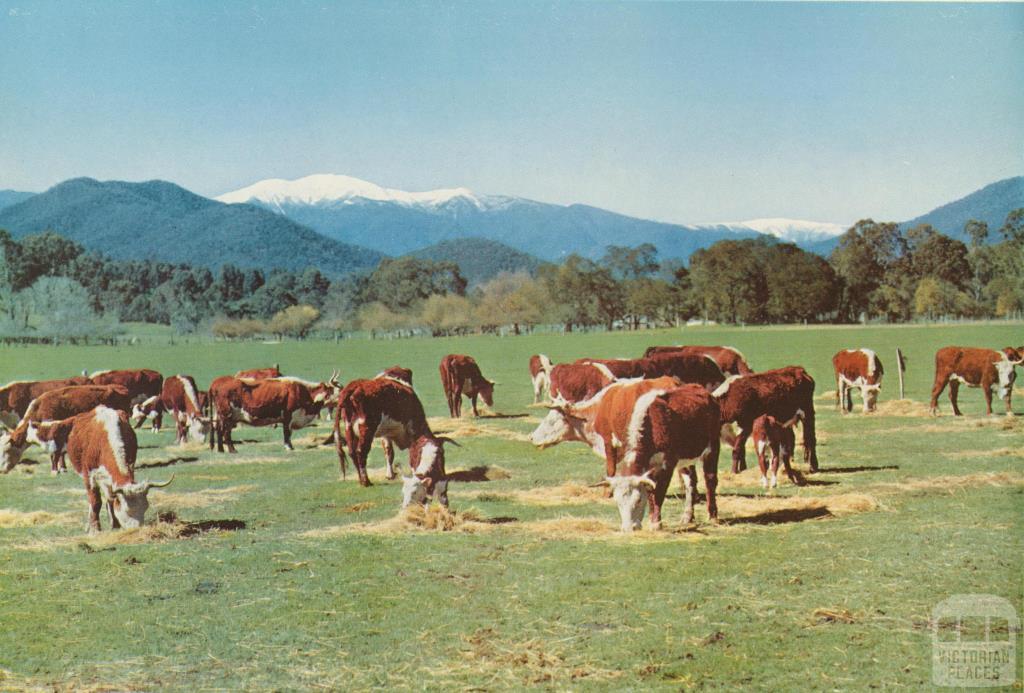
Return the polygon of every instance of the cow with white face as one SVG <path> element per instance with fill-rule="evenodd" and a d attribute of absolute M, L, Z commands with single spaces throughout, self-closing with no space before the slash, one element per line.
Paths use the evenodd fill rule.
<path fill-rule="evenodd" d="M 837 405 L 846 413 L 852 410 L 852 389 L 859 387 L 863 401 L 863 413 L 869 413 L 875 409 L 884 371 L 880 360 L 872 349 L 860 348 L 862 349 L 845 349 L 835 354 L 832 358 L 837 385 L 836 394 Z"/>
<path fill-rule="evenodd" d="M 959 386 L 963 384 L 973 388 L 981 388 L 986 404 L 987 414 L 992 415 L 992 389 L 997 388 L 999 397 L 1004 400 L 1007 416 L 1012 415 L 1011 397 L 1013 384 L 1016 377 L 1015 367 L 1024 363 L 1024 347 L 1006 347 L 1000 351 L 980 348 L 962 347 L 944 347 L 936 353 L 935 378 L 931 395 L 930 407 L 933 414 L 937 413 L 937 399 L 948 382 L 949 396 L 954 415 L 962 415 L 957 402 Z"/>

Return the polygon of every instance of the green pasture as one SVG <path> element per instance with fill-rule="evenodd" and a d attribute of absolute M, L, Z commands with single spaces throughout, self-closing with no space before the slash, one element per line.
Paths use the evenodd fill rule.
<path fill-rule="evenodd" d="M 384 482 L 379 447 L 370 458 L 372 488 L 340 480 L 335 450 L 317 445 L 330 430 L 327 421 L 295 435 L 296 451 L 283 450 L 280 430 L 238 428 L 239 455 L 218 455 L 198 446 L 173 447 L 173 432 L 141 432 L 137 477 L 176 481 L 152 496 L 146 531 L 85 535 L 86 508 L 81 479 L 71 474 L 53 478 L 40 452 L 0 481 L 0 689 L 92 690 L 501 689 L 626 689 L 749 688 L 779 690 L 838 690 L 931 686 L 932 607 L 955 593 L 997 594 L 1022 611 L 1024 417 L 986 416 L 979 391 L 961 389 L 962 420 L 952 418 L 944 392 L 938 419 L 925 415 L 936 348 L 952 343 L 996 347 L 1024 343 L 1024 325 L 1000 323 L 952 326 L 716 328 L 617 333 L 328 342 L 159 344 L 157 339 L 126 347 L 6 347 L 0 350 L 0 381 L 59 376 L 89 370 L 143 366 L 194 375 L 203 388 L 217 375 L 278 362 L 285 373 L 320 379 L 339 368 L 343 380 L 370 376 L 395 363 L 413 368 L 416 389 L 435 425 L 463 443 L 447 451 L 454 530 L 429 530 L 399 518 L 400 482 Z M 534 408 L 526 364 L 530 353 L 544 352 L 556 362 L 587 356 L 638 356 L 647 345 L 685 343 L 735 345 L 756 370 L 800 364 L 817 380 L 821 473 L 766 495 L 751 471 L 732 477 L 725 448 L 720 461 L 721 524 L 710 526 L 700 506 L 697 528 L 680 531 L 681 500 L 666 500 L 665 531 L 620 535 L 614 505 L 585 487 L 603 476 L 603 461 L 578 443 L 536 452 L 524 439 L 545 410 Z M 844 347 L 873 347 L 887 368 L 879 414 L 842 416 L 833 409 L 831 355 Z M 449 422 L 437 370 L 441 356 L 469 352 L 498 384 L 494 409 L 477 421 Z M 895 348 L 907 356 L 907 403 L 896 403 Z M 1024 393 L 1018 380 L 1015 410 L 1024 414 Z"/>

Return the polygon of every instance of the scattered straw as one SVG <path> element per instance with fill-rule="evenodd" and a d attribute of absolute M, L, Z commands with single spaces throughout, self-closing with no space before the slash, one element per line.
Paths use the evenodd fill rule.
<path fill-rule="evenodd" d="M 480 521 L 478 512 L 472 508 L 461 511 L 452 511 L 437 504 L 432 504 L 426 507 L 417 504 L 405 508 L 392 518 L 377 523 L 355 523 L 347 525 L 325 527 L 300 533 L 299 536 L 305 538 L 326 538 L 339 537 L 351 534 L 399 534 L 420 531 L 432 532 L 443 531 L 473 532 L 490 528 L 490 524 Z"/>
<path fill-rule="evenodd" d="M 76 516 L 76 513 L 64 513 L 56 514 L 44 511 L 36 511 L 24 512 L 6 508 L 0 510 L 0 528 L 14 528 L 60 524 L 66 524 L 73 521 Z"/>
<path fill-rule="evenodd" d="M 156 490 L 153 500 L 154 505 L 160 507 L 170 507 L 178 509 L 192 509 L 209 507 L 231 501 L 243 494 L 251 492 L 259 488 L 254 485 L 239 485 L 224 488 L 204 489 L 199 491 L 175 493 Z"/>
<path fill-rule="evenodd" d="M 927 404 L 913 400 L 907 399 L 898 399 L 896 400 L 889 400 L 878 403 L 876 413 L 883 416 L 908 417 L 912 417 L 916 418 L 933 416 Z"/>
<path fill-rule="evenodd" d="M 605 498 L 604 489 L 600 487 L 594 488 L 572 482 L 567 482 L 555 487 L 539 487 L 526 490 L 516 490 L 502 491 L 500 495 L 504 499 L 530 505 L 579 505 L 597 502 L 603 502 Z M 465 495 L 476 498 L 488 492 L 471 493 Z"/>
<path fill-rule="evenodd" d="M 1016 448 L 1002 448 L 986 450 L 965 450 L 949 451 L 942 453 L 945 457 L 956 459 L 986 457 L 1006 457 L 1024 459 L 1024 447 Z"/>
<path fill-rule="evenodd" d="M 42 540 L 15 546 L 18 550 L 41 551 L 55 550 L 76 546 L 88 552 L 106 549 L 122 545 L 133 545 L 166 541 L 193 537 L 213 532 L 230 531 L 246 528 L 245 522 L 238 520 L 217 520 L 197 522 L 183 522 L 172 513 L 167 513 L 154 523 L 131 529 L 105 530 L 95 534 L 73 537 L 63 537 L 46 540 Z"/>
<path fill-rule="evenodd" d="M 1006 472 L 994 472 L 990 473 L 978 473 L 966 475 L 953 475 L 922 478 L 909 478 L 899 482 L 884 482 L 873 485 L 878 488 L 909 492 L 919 492 L 940 491 L 952 494 L 955 491 L 974 486 L 991 486 L 995 487 L 1024 486 L 1024 476 L 1016 473 Z"/>
<path fill-rule="evenodd" d="M 455 419 L 438 417 L 436 418 L 428 418 L 428 423 L 433 431 L 437 434 L 451 437 L 457 440 L 470 437 L 488 437 L 525 442 L 529 442 L 529 435 L 508 429 L 490 423 L 482 424 L 482 419 L 471 419 L 467 418 Z"/>
<path fill-rule="evenodd" d="M 833 609 L 819 608 L 814 610 L 812 617 L 817 624 L 835 623 L 850 624 L 856 623 L 858 619 L 854 614 L 847 609 Z"/>
<path fill-rule="evenodd" d="M 511 472 L 499 466 L 476 466 L 468 469 L 459 467 L 446 470 L 448 480 L 459 482 L 479 482 L 503 480 L 512 478 Z"/>

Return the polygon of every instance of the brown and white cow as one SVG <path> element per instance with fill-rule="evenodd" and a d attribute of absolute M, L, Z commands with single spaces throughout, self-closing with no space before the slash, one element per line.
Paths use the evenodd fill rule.
<path fill-rule="evenodd" d="M 128 413 L 132 406 L 129 390 L 119 385 L 84 385 L 60 388 L 43 393 L 31 403 L 22 419 L 14 430 L 0 437 L 0 471 L 6 473 L 17 465 L 29 444 L 41 444 L 36 438 L 34 424 L 45 421 L 62 420 L 92 410 L 97 406 L 102 405 Z M 55 474 L 66 469 L 63 452 L 51 452 L 51 472 Z"/>
<path fill-rule="evenodd" d="M 937 413 L 937 400 L 945 386 L 949 383 L 949 397 L 955 416 L 962 415 L 957 402 L 958 393 L 960 384 L 981 388 L 985 399 L 987 414 L 992 415 L 992 388 L 998 385 L 999 397 L 1004 400 L 1007 415 L 1012 415 L 1011 401 L 1013 384 L 1016 377 L 1015 366 L 1024 364 L 1024 347 L 1006 347 L 999 351 L 981 348 L 951 346 L 942 348 L 936 354 L 935 378 L 931 394 L 930 408 L 933 414 Z"/>
<path fill-rule="evenodd" d="M 374 377 L 378 379 L 383 378 L 395 380 L 413 387 L 413 374 L 411 369 L 405 368 L 397 365 L 385 369 Z M 387 479 L 393 479 L 395 475 L 394 468 L 394 447 L 390 440 L 385 437 L 381 437 L 381 444 L 386 460 L 388 473 L 387 474 Z"/>
<path fill-rule="evenodd" d="M 447 478 L 445 468 L 444 444 L 453 440 L 433 434 L 427 421 L 422 404 L 412 388 L 405 383 L 390 377 L 379 377 L 367 380 L 355 380 L 347 384 L 340 394 L 334 422 L 334 433 L 341 474 L 345 479 L 346 461 L 346 446 L 356 468 L 360 485 L 371 486 L 367 471 L 367 459 L 375 437 L 386 439 L 403 450 L 409 449 L 409 463 L 414 476 L 403 481 L 403 506 L 413 502 L 424 502 L 431 493 L 441 504 L 447 505 Z M 388 478 L 394 478 L 393 461 L 389 460 Z"/>
<path fill-rule="evenodd" d="M 163 412 L 170 412 L 176 425 L 176 443 L 183 444 L 189 438 L 197 442 L 204 442 L 211 429 L 210 419 L 204 415 L 204 402 L 192 376 L 179 374 L 165 378 L 160 396 L 147 399 L 133 408 L 132 419 L 137 429 L 148 418 L 153 418 L 155 431 L 159 431 Z"/>
<path fill-rule="evenodd" d="M 137 404 L 151 397 L 160 395 L 162 389 L 163 377 L 159 372 L 151 369 L 125 369 L 95 372 L 89 376 L 90 383 L 94 385 L 119 385 L 127 388 L 132 398 L 132 403 Z"/>
<path fill-rule="evenodd" d="M 708 514 L 713 521 L 717 518 L 716 490 L 720 427 L 718 405 L 704 387 L 691 384 L 681 385 L 673 378 L 623 380 L 610 385 L 592 399 L 578 404 L 555 405 L 531 436 L 531 442 L 541 449 L 565 441 L 584 441 L 606 461 L 605 484 L 610 486 L 619 509 L 623 532 L 640 528 L 644 512 L 644 497 L 651 511 L 651 528 L 660 528 L 662 506 L 672 474 L 680 459 L 701 458 L 707 489 Z M 692 521 L 696 474 L 693 465 L 680 469 L 680 477 L 685 489 L 684 525 Z M 623 474 L 615 475 L 621 463 Z"/>
<path fill-rule="evenodd" d="M 162 483 L 146 481 L 136 482 L 134 472 L 137 454 L 137 439 L 125 412 L 101 405 L 89 411 L 58 421 L 39 423 L 37 427 L 37 435 L 41 443 L 49 449 L 66 451 L 73 467 L 83 478 L 90 508 L 88 528 L 91 533 L 101 530 L 99 515 L 101 505 L 106 504 L 112 528 L 133 528 L 141 525 L 149 505 L 147 494 L 151 488 L 165 487 L 173 481 L 173 477 Z"/>
<path fill-rule="evenodd" d="M 753 372 L 742 353 L 733 347 L 721 346 L 679 345 L 681 346 L 651 346 L 644 353 L 644 357 L 649 357 L 655 354 L 676 352 L 705 355 L 713 359 L 725 375 L 746 375 Z"/>
<path fill-rule="evenodd" d="M 39 396 L 46 392 L 64 387 L 89 384 L 89 378 L 83 375 L 69 378 L 39 381 L 14 381 L 0 388 L 0 425 L 10 429 L 15 428 L 25 413 L 30 403 Z"/>
<path fill-rule="evenodd" d="M 584 363 L 560 363 L 553 366 L 550 376 L 550 387 L 549 394 L 552 402 L 562 404 L 580 402 L 591 398 L 610 384 L 616 381 L 614 374 L 603 364 L 588 362 Z"/>
<path fill-rule="evenodd" d="M 270 367 L 249 369 L 237 372 L 234 377 L 238 378 L 259 379 L 282 377 L 278 363 Z"/>
<path fill-rule="evenodd" d="M 444 391 L 446 396 L 451 418 L 461 418 L 462 396 L 470 397 L 474 416 L 479 416 L 477 405 L 477 396 L 481 397 L 487 406 L 493 406 L 493 391 L 495 383 L 484 378 L 476 361 L 470 356 L 458 354 L 449 354 L 442 359 L 440 366 L 440 375 Z"/>
<path fill-rule="evenodd" d="M 535 354 L 530 357 L 529 364 L 529 370 L 534 393 L 533 403 L 540 403 L 543 394 L 546 390 L 550 399 L 550 374 L 553 367 L 552 363 L 546 355 L 542 354 Z"/>
<path fill-rule="evenodd" d="M 863 412 L 867 413 L 875 409 L 884 371 L 880 360 L 872 349 L 860 348 L 862 349 L 845 349 L 835 354 L 832 359 L 836 380 L 836 405 L 846 412 L 852 411 L 852 388 L 860 388 L 863 402 Z"/>
<path fill-rule="evenodd" d="M 237 452 L 231 437 L 232 430 L 239 422 L 254 426 L 282 425 L 284 445 L 287 450 L 292 450 L 291 431 L 308 425 L 316 419 L 323 405 L 315 402 L 306 387 L 292 380 L 282 379 L 270 379 L 258 380 L 221 376 L 212 381 L 209 391 L 213 413 L 213 425 L 214 435 L 210 437 L 210 448 L 213 449 L 215 438 L 218 451 L 223 453 L 225 444 L 231 454 Z"/>
<path fill-rule="evenodd" d="M 767 488 L 773 488 L 777 487 L 778 468 L 781 461 L 791 482 L 795 484 L 800 483 L 791 467 L 791 463 L 795 448 L 795 435 L 792 427 L 786 426 L 770 415 L 765 415 L 757 418 L 754 422 L 751 436 L 757 455 L 762 487 Z M 767 474 L 769 470 L 766 458 L 769 451 L 772 455 L 770 468 L 771 476 Z"/>
<path fill-rule="evenodd" d="M 725 381 L 725 376 L 713 358 L 703 354 L 676 351 L 656 353 L 648 357 L 637 359 L 579 359 L 576 363 L 589 363 L 605 367 L 616 379 L 631 378 L 652 378 L 666 376 L 676 377 L 682 383 L 699 384 L 711 392 Z"/>
<path fill-rule="evenodd" d="M 732 472 L 737 473 L 745 469 L 745 444 L 752 431 L 754 420 L 768 413 L 786 426 L 791 426 L 800 420 L 803 430 L 804 459 L 812 473 L 818 471 L 818 461 L 816 451 L 815 414 L 813 401 L 815 382 L 803 367 L 791 366 L 742 376 L 732 376 L 713 393 L 720 405 L 722 424 L 737 423 L 739 430 L 733 443 Z"/>

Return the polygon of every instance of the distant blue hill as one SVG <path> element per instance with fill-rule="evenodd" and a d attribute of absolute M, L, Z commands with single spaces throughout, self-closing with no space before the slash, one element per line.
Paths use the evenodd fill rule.
<path fill-rule="evenodd" d="M 17 191 L 13 190 L 0 190 L 0 210 L 25 200 L 33 196 L 35 193 Z"/>
<path fill-rule="evenodd" d="M 310 266 L 318 267 L 326 274 L 336 276 L 375 267 L 383 256 L 379 252 L 329 239 L 296 222 L 253 205 L 228 205 L 202 197 L 171 183 L 160 181 L 134 183 L 74 178 L 0 210 L 0 227 L 9 230 L 15 238 L 51 229 L 91 249 L 117 259 L 153 259 L 212 267 L 228 263 L 247 268 L 302 270 Z"/>
<path fill-rule="evenodd" d="M 964 226 L 971 219 L 987 222 L 990 233 L 989 242 L 1001 241 L 998 231 L 1005 221 L 1008 214 L 1015 209 L 1024 207 L 1024 177 L 1013 177 L 993 183 L 962 198 L 939 207 L 925 214 L 901 224 L 901 228 L 905 230 L 921 224 L 930 224 L 941 233 L 968 243 L 970 239 L 964 232 Z"/>
<path fill-rule="evenodd" d="M 462 239 L 442 241 L 433 245 L 414 251 L 408 255 L 416 258 L 435 261 L 452 261 L 459 265 L 462 274 L 471 286 L 485 282 L 503 272 L 534 274 L 543 263 L 540 259 L 517 250 L 497 241 L 479 238 L 462 238 Z"/>

